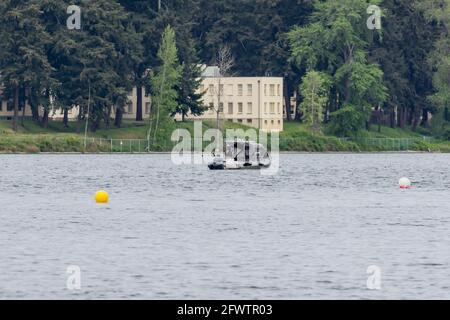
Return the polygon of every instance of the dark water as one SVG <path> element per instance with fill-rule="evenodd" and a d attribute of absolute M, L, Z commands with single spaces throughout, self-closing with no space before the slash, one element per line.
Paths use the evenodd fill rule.
<path fill-rule="evenodd" d="M 91 299 L 97 298 L 258 299 L 320 299 L 450 298 L 450 155 L 412 154 L 380 155 L 284 155 L 281 160 L 282 167 L 278 175 L 266 177 L 254 171 L 210 172 L 202 166 L 176 167 L 167 155 L 120 155 L 96 156 L 66 155 L 0 156 L 0 299 L 35 298 Z M 66 269 L 70 264 L 81 267 L 81 290 L 70 291 L 66 287 Z M 382 269 L 382 290 L 368 290 L 366 269 L 373 264 Z M 106 189 L 112 198 L 108 206 L 94 204 L 93 194 L 99 189 Z M 405 175 L 415 182 L 413 190 L 400 191 L 396 182 Z"/>

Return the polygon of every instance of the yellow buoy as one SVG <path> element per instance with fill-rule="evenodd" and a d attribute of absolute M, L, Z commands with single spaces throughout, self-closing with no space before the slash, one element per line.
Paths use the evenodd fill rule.
<path fill-rule="evenodd" d="M 107 192 L 102 190 L 100 191 L 98 191 L 95 196 L 95 199 L 97 203 L 101 203 L 103 204 L 108 203 L 109 197 Z"/>

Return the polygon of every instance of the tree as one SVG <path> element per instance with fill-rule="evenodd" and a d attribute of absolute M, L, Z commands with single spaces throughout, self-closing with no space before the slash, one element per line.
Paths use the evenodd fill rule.
<path fill-rule="evenodd" d="M 177 36 L 177 45 L 179 54 L 178 55 L 182 63 L 181 69 L 182 73 L 179 85 L 176 88 L 178 96 L 177 102 L 179 103 L 175 112 L 181 114 L 184 121 L 188 113 L 194 116 L 201 115 L 206 109 L 203 104 L 202 99 L 204 95 L 204 92 L 200 92 L 200 88 L 202 83 L 202 67 L 197 55 L 196 44 L 190 33 L 181 33 L 181 36 Z"/>
<path fill-rule="evenodd" d="M 204 97 L 204 92 L 199 92 L 199 88 L 202 82 L 201 75 L 201 69 L 200 65 L 184 63 L 182 65 L 182 75 L 180 80 L 180 84 L 176 88 L 178 96 L 177 101 L 177 107 L 175 113 L 182 114 L 182 121 L 184 122 L 186 117 L 189 113 L 194 116 L 198 116 L 202 114 L 207 109 L 203 106 L 202 99 L 203 95 Z"/>
<path fill-rule="evenodd" d="M 433 82 L 434 92 L 429 95 L 428 99 L 436 108 L 435 117 L 433 120 L 433 130 L 436 135 L 441 135 L 444 130 L 446 135 L 448 131 L 448 112 L 450 104 L 450 78 L 449 74 L 450 68 L 450 61 L 449 57 L 450 51 L 450 20 L 449 16 L 450 8 L 450 0 L 426 0 L 415 4 L 423 13 L 429 23 L 437 25 L 438 37 L 435 42 L 433 50 L 429 55 L 428 60 L 433 72 Z"/>
<path fill-rule="evenodd" d="M 218 70 L 214 75 L 215 83 L 214 94 L 217 99 L 217 104 L 218 105 L 214 104 L 214 110 L 216 114 L 216 127 L 218 130 L 221 128 L 220 121 L 220 114 L 224 112 L 222 97 L 224 93 L 223 77 L 229 76 L 229 71 L 233 68 L 234 64 L 234 59 L 231 50 L 229 46 L 225 45 L 220 48 L 217 53 L 216 64 Z"/>
<path fill-rule="evenodd" d="M 371 106 L 384 102 L 387 97 L 387 90 L 383 83 L 383 73 L 379 66 L 368 61 L 368 47 L 369 47 L 366 23 L 366 11 L 369 4 L 379 4 L 381 1 L 353 0 L 332 1 L 328 0 L 315 2 L 310 25 L 294 28 L 289 34 L 292 50 L 292 60 L 299 67 L 303 67 L 308 70 L 315 69 L 328 73 L 334 80 L 333 92 L 336 92 L 336 96 L 332 97 L 334 106 L 330 111 L 338 110 L 343 106 L 351 104 L 355 105 L 360 113 L 368 120 L 370 116 Z"/>
<path fill-rule="evenodd" d="M 361 128 L 361 124 L 363 121 L 363 117 L 356 107 L 352 105 L 346 105 L 346 106 L 337 111 L 336 111 L 331 114 L 330 121 L 328 126 L 328 130 L 333 134 L 343 137 L 353 137 L 357 135 Z"/>
<path fill-rule="evenodd" d="M 77 131 L 80 131 L 81 121 L 89 118 L 90 130 L 96 131 L 99 127 L 102 120 L 108 125 L 114 108 L 116 112 L 115 125 L 120 127 L 122 118 L 123 108 L 127 103 L 129 93 L 133 86 L 133 71 L 142 54 L 139 40 L 132 27 L 128 16 L 117 2 L 104 0 L 93 1 L 81 0 L 80 5 L 83 11 L 82 30 L 68 30 L 65 26 L 58 23 L 52 24 L 47 24 L 54 36 L 52 46 L 49 50 L 49 59 L 56 70 L 56 76 L 64 85 L 55 94 L 55 99 L 65 110 L 76 106 L 79 110 Z M 46 12 L 57 21 L 63 20 L 60 15 L 66 13 L 58 7 L 47 2 Z M 92 104 L 88 114 L 88 106 L 89 95 Z"/>
<path fill-rule="evenodd" d="M 178 97 L 176 87 L 180 84 L 181 70 L 178 60 L 177 54 L 178 52 L 176 44 L 175 33 L 171 26 L 167 26 L 162 36 L 160 48 L 158 52 L 158 57 L 161 63 L 161 65 L 157 68 L 156 73 L 152 79 L 153 102 L 155 117 L 154 121 L 155 123 L 153 140 L 156 140 L 156 135 L 158 131 L 160 122 L 169 119 L 170 114 L 176 111 L 177 107 L 177 99 Z M 148 133 L 148 140 L 150 141 L 152 126 Z M 152 120 L 150 124 L 154 124 Z"/>
<path fill-rule="evenodd" d="M 57 81 L 52 76 L 52 68 L 47 58 L 45 49 L 50 41 L 50 36 L 46 31 L 43 23 L 41 19 L 42 15 L 40 8 L 39 1 L 29 0 L 6 1 L 0 4 L 0 24 L 2 27 L 0 30 L 0 61 L 1 79 L 5 89 L 4 94 L 6 98 L 12 98 L 14 106 L 14 114 L 12 124 L 13 131 L 17 131 L 18 127 L 19 105 L 23 108 L 23 114 L 24 116 L 27 100 L 34 100 L 44 106 L 49 105 L 50 97 L 52 92 L 57 85 Z M 31 103 L 36 109 L 37 105 Z"/>
<path fill-rule="evenodd" d="M 329 99 L 329 95 L 330 81 L 327 75 L 316 71 L 310 71 L 303 77 L 301 86 L 300 87 L 300 92 L 303 98 L 301 105 L 301 107 L 304 112 L 305 122 L 311 126 L 314 131 L 318 132 L 323 122 L 325 109 Z"/>
<path fill-rule="evenodd" d="M 389 114 L 391 127 L 411 125 L 413 129 L 420 124 L 424 126 L 428 126 L 428 114 L 436 110 L 426 99 L 432 93 L 432 68 L 428 61 L 428 57 L 432 51 L 438 33 L 433 25 L 428 23 L 421 9 L 417 9 L 417 5 L 422 3 L 422 0 L 384 0 L 382 7 L 384 15 L 382 37 L 374 40 L 369 59 L 378 62 L 384 73 L 384 83 L 389 91 L 389 96 L 384 105 L 379 106 L 384 108 L 386 114 Z"/>

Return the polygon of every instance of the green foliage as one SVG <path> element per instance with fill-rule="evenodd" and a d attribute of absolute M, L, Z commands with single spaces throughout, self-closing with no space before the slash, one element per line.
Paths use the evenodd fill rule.
<path fill-rule="evenodd" d="M 303 100 L 300 106 L 304 114 L 304 121 L 312 127 L 314 131 L 319 131 L 324 119 L 325 108 L 329 99 L 331 81 L 327 75 L 316 71 L 310 71 L 303 77 L 301 86 L 300 87 L 300 93 L 303 98 Z"/>
<path fill-rule="evenodd" d="M 25 101 L 25 95 L 30 100 L 31 97 L 35 97 L 36 102 L 44 106 L 49 106 L 49 93 L 53 91 L 59 84 L 57 80 L 52 75 L 53 69 L 47 58 L 46 49 L 51 44 L 51 37 L 45 27 L 45 23 L 39 1 L 35 0 L 3 1 L 0 5 L 0 53 L 0 70 L 2 85 L 6 88 L 3 94 L 4 98 L 14 100 L 14 108 L 13 129 L 17 132 L 17 120 L 18 116 L 19 100 Z"/>
<path fill-rule="evenodd" d="M 328 130 L 333 134 L 343 137 L 355 137 L 358 133 L 361 128 L 364 119 L 361 113 L 355 106 L 351 105 L 347 105 L 339 110 L 332 113 L 331 115 L 330 122 L 328 126 Z"/>
<path fill-rule="evenodd" d="M 361 116 L 368 120 L 374 107 L 381 107 L 385 115 L 391 114 L 392 126 L 408 124 L 415 128 L 421 121 L 426 128 L 426 111 L 434 113 L 433 130 L 437 136 L 445 136 L 446 123 L 437 124 L 439 113 L 449 107 L 450 41 L 450 0 L 253 0 L 165 0 L 159 10 L 156 1 L 130 0 L 44 0 L 0 0 L 0 64 L 3 98 L 11 104 L 17 99 L 15 109 L 26 101 L 31 105 L 34 118 L 44 124 L 51 108 L 68 110 L 76 106 L 82 107 L 79 123 L 88 118 L 93 132 L 101 127 L 102 120 L 109 128 L 109 122 L 116 111 L 116 125 L 121 127 L 121 117 L 132 86 L 146 87 L 148 92 L 156 98 L 153 120 L 167 120 L 166 113 L 201 114 L 203 110 L 199 88 L 199 63 L 212 64 L 219 48 L 225 45 L 230 47 L 236 62 L 232 71 L 233 75 L 250 76 L 270 75 L 284 77 L 287 101 L 295 89 L 300 97 L 300 81 L 308 71 L 315 70 L 329 76 L 332 81 L 327 103 L 321 104 L 325 114 L 333 113 L 348 104 L 354 105 Z M 171 25 L 175 34 L 180 77 L 177 86 L 162 88 L 153 84 L 161 80 L 160 40 L 167 25 Z M 384 15 L 382 32 L 366 29 L 367 9 L 369 5 L 380 5 Z M 65 23 L 67 17 L 66 8 L 70 3 L 82 6 L 82 30 L 67 30 Z M 312 124 L 322 122 L 321 112 L 307 112 L 308 101 L 299 100 L 305 112 L 305 120 Z M 91 111 L 87 114 L 89 88 L 91 88 Z M 39 105 L 44 107 L 45 115 L 38 115 Z"/>
<path fill-rule="evenodd" d="M 160 48 L 158 52 L 158 57 L 161 63 L 152 79 L 153 104 L 155 116 L 154 139 L 155 141 L 160 120 L 164 122 L 169 120 L 169 116 L 175 112 L 178 105 L 177 101 L 178 95 L 176 88 L 180 83 L 182 68 L 179 64 L 177 56 L 178 52 L 176 44 L 175 33 L 172 27 L 167 26 L 162 36 Z"/>
<path fill-rule="evenodd" d="M 344 99 L 335 99 L 333 109 L 336 110 L 346 104 L 352 104 L 360 106 L 375 106 L 385 101 L 388 95 L 382 80 L 383 72 L 379 66 L 368 61 L 369 38 L 367 32 L 366 21 L 367 17 L 365 13 L 367 8 L 370 4 L 379 4 L 381 1 L 352 0 L 333 1 L 315 1 L 315 10 L 312 15 L 310 24 L 294 28 L 289 34 L 292 50 L 291 60 L 300 67 L 319 70 L 328 74 L 334 80 L 334 90 Z M 363 108 L 356 111 L 364 115 L 368 113 L 371 108 Z"/>

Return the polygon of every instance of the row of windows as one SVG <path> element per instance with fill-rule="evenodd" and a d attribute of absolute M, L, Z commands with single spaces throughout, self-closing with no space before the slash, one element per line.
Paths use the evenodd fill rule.
<path fill-rule="evenodd" d="M 264 84 L 264 96 L 281 96 L 281 85 L 269 84 L 271 85 Z M 220 95 L 224 95 L 233 96 L 235 95 L 235 85 L 231 84 L 226 85 L 220 84 Z M 208 88 L 209 96 L 213 96 L 217 93 L 217 89 L 214 84 L 210 84 Z M 237 84 L 237 96 L 244 96 L 244 84 Z M 246 84 L 246 96 L 253 96 L 253 84 Z M 200 85 L 200 91 L 203 92 L 205 91 L 205 85 Z"/>
<path fill-rule="evenodd" d="M 246 123 L 248 124 L 252 124 L 253 123 L 253 119 L 246 119 Z M 240 123 L 244 123 L 244 120 L 242 119 L 238 119 L 237 122 Z M 264 124 L 268 125 L 268 120 L 264 120 Z M 271 120 L 271 124 L 273 125 L 275 124 L 275 120 Z M 228 122 L 233 122 L 233 119 L 228 119 Z M 277 120 L 279 125 L 281 124 L 281 120 Z"/>
<path fill-rule="evenodd" d="M 281 109 L 281 104 L 279 103 L 275 104 L 274 102 L 269 103 L 265 102 L 264 105 L 264 114 L 281 114 L 282 110 Z M 232 103 L 228 103 L 227 109 L 227 113 L 231 115 L 235 113 L 234 104 Z M 253 103 L 248 101 L 247 106 L 246 113 L 249 114 L 253 114 Z M 244 104 L 242 103 L 238 103 L 237 106 L 237 113 L 239 114 L 243 114 L 244 112 Z M 220 113 L 224 113 L 224 104 L 220 103 L 219 111 Z M 214 104 L 210 103 L 209 107 L 210 111 L 208 112 L 213 113 L 214 113 Z"/>
<path fill-rule="evenodd" d="M 129 102 L 127 106 L 127 113 L 133 114 L 134 112 L 133 102 Z M 148 102 L 146 103 L 145 104 L 145 114 L 150 114 L 151 110 L 151 104 L 152 103 Z M 12 103 L 8 103 L 7 106 L 6 111 L 13 111 L 13 107 Z M 1 98 L 0 101 L 0 111 L 3 111 L 3 104 Z M 19 106 L 19 112 L 22 109 L 20 105 Z"/>

